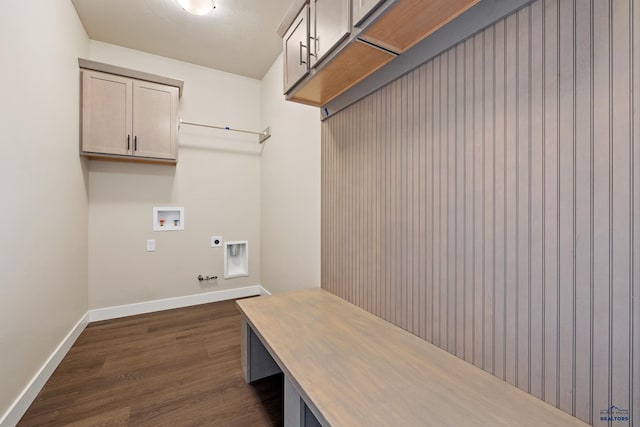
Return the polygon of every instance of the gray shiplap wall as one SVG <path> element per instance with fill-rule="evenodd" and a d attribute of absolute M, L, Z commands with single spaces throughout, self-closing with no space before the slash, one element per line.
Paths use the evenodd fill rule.
<path fill-rule="evenodd" d="M 412 72 L 325 121 L 322 126 L 322 287 L 594 425 L 605 425 L 599 412 L 613 405 L 636 413 L 635 420 L 614 425 L 640 425 L 640 0 L 539 0 L 447 51 Z"/>

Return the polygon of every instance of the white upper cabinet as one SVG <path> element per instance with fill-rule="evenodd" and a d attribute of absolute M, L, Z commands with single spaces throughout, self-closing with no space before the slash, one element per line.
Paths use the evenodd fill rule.
<path fill-rule="evenodd" d="M 319 62 L 343 40 L 350 34 L 350 0 L 311 0 L 309 49 L 310 53 L 310 62 L 312 67 Z"/>
<path fill-rule="evenodd" d="M 87 152 L 120 155 L 132 155 L 132 87 L 133 81 L 129 78 L 93 71 L 83 70 L 82 113 L 82 151 Z"/>
<path fill-rule="evenodd" d="M 293 22 L 283 38 L 284 60 L 284 93 L 288 91 L 309 72 L 309 6 L 305 5 Z"/>
<path fill-rule="evenodd" d="M 134 135 L 134 156 L 164 159 L 177 159 L 177 126 L 178 104 L 178 88 L 144 81 L 134 80 L 134 87 L 133 91 L 134 97 L 133 121 Z"/>
<path fill-rule="evenodd" d="M 139 160 L 175 163 L 178 155 L 178 122 L 179 86 L 153 82 L 91 69 L 82 69 L 82 137 L 81 154 L 88 157 L 111 157 L 121 160 Z M 110 70 L 128 72 L 119 68 L 98 64 L 102 68 Z M 154 78 L 156 77 L 135 72 L 131 74 Z"/>
<path fill-rule="evenodd" d="M 384 0 L 353 0 L 353 26 L 356 27 L 360 25 L 376 8 L 384 2 Z"/>
<path fill-rule="evenodd" d="M 405 53 L 481 1 L 479 0 L 294 0 L 277 30 L 278 34 L 284 37 L 285 53 L 285 94 L 287 100 L 323 107 L 361 82 L 389 63 Z M 387 69 L 391 74 L 420 58 L 420 56 L 413 56 L 410 61 L 400 61 L 397 67 Z M 328 116 L 329 112 L 325 109 L 322 114 Z M 491 5 L 487 4 L 486 9 L 491 11 Z M 308 27 L 304 23 L 308 16 Z"/>

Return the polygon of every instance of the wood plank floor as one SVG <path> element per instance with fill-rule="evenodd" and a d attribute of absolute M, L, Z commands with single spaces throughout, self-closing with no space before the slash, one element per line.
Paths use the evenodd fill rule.
<path fill-rule="evenodd" d="M 17 426 L 231 426 L 278 426 L 283 424 L 282 376 L 278 375 L 250 385 L 244 383 L 240 363 L 240 316 L 233 300 L 93 323 L 85 329 Z"/>

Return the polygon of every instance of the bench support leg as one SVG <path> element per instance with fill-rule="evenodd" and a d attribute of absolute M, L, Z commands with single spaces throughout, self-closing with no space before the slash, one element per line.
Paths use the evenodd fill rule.
<path fill-rule="evenodd" d="M 286 375 L 285 374 L 284 381 L 284 427 L 321 427 L 321 425 L 308 407 L 298 393 L 295 388 Z"/>
<path fill-rule="evenodd" d="M 280 369 L 258 337 L 253 331 L 243 316 L 241 322 L 241 359 L 243 375 L 246 382 L 249 383 L 280 373 Z"/>
<path fill-rule="evenodd" d="M 241 319 L 241 360 L 243 375 L 246 382 L 250 383 L 282 372 L 264 345 L 243 316 Z M 284 427 L 321 427 L 321 425 L 306 404 L 290 381 L 287 375 L 284 375 Z"/>

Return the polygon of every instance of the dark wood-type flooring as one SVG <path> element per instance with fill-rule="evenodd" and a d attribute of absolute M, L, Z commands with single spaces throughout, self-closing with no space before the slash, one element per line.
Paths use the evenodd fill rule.
<path fill-rule="evenodd" d="M 233 300 L 93 323 L 85 329 L 21 420 L 19 426 L 253 426 L 277 426 L 283 424 L 282 376 L 278 375 L 250 385 L 244 383 L 240 363 L 240 316 Z"/>

